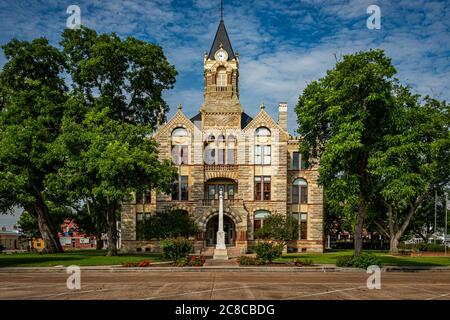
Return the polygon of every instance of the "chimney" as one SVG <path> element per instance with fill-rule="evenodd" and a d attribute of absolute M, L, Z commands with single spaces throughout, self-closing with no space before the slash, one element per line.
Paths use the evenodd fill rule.
<path fill-rule="evenodd" d="M 279 104 L 279 108 L 278 123 L 286 132 L 288 131 L 287 128 L 287 108 L 288 106 L 286 102 L 280 102 Z"/>

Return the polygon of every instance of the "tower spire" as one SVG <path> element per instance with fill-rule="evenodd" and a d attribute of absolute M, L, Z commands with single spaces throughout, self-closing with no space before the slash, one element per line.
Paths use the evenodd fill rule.
<path fill-rule="evenodd" d="M 223 0 L 221 0 L 221 21 L 223 21 L 224 11 L 224 7 Z"/>

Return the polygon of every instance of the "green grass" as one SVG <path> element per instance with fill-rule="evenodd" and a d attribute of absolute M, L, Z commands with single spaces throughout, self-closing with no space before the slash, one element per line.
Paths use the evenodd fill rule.
<path fill-rule="evenodd" d="M 137 262 L 145 260 L 150 260 L 153 262 L 165 261 L 161 254 L 125 254 L 113 257 L 106 256 L 106 251 L 86 250 L 78 250 L 57 254 L 26 253 L 6 254 L 0 254 L 0 267 L 47 267 L 60 265 L 65 266 L 75 265 L 80 266 L 120 265 L 123 262 Z"/>
<path fill-rule="evenodd" d="M 450 266 L 450 255 L 447 257 L 421 257 L 399 256 L 391 256 L 385 251 L 377 251 L 373 250 L 372 252 L 379 256 L 383 265 L 386 266 Z M 306 259 L 311 259 L 316 264 L 335 264 L 338 256 L 347 255 L 352 255 L 354 250 L 336 250 L 318 254 L 287 254 L 275 261 L 282 262 L 292 261 L 297 258 Z"/>

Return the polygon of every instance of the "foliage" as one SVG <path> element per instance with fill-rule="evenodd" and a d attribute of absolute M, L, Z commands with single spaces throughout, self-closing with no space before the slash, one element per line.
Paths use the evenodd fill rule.
<path fill-rule="evenodd" d="M 124 267 L 149 267 L 151 265 L 151 261 L 149 260 L 145 260 L 141 261 L 131 262 L 125 261 L 127 262 L 122 262 L 122 264 L 120 264 Z"/>
<path fill-rule="evenodd" d="M 48 201 L 56 200 L 55 194 L 49 193 L 44 182 L 49 175 L 58 171 L 64 164 L 59 159 L 54 157 L 51 151 L 51 146 L 61 133 L 62 121 L 68 93 L 62 74 L 66 67 L 64 56 L 44 38 L 39 38 L 29 42 L 14 39 L 2 46 L 7 60 L 0 75 L 0 89 L 2 97 L 0 120 L 0 212 L 9 213 L 15 207 L 25 208 L 33 217 L 40 220 L 39 228 L 46 245 L 45 252 L 62 252 L 62 248 L 57 237 L 54 223 L 48 208 Z"/>
<path fill-rule="evenodd" d="M 420 243 L 416 244 L 399 244 L 398 246 L 399 250 L 408 250 L 412 252 L 444 252 L 445 248 L 443 244 L 423 243 Z"/>
<path fill-rule="evenodd" d="M 262 243 L 258 243 L 255 247 L 255 251 L 258 259 L 265 262 L 265 263 L 269 263 L 278 258 L 282 256 L 283 246 L 283 245 L 270 242 L 260 242 Z"/>
<path fill-rule="evenodd" d="M 193 256 L 188 256 L 185 258 L 180 260 L 176 265 L 180 267 L 191 266 L 203 266 L 206 260 L 206 258 L 202 256 L 192 255 Z"/>
<path fill-rule="evenodd" d="M 337 257 L 336 262 L 336 266 L 341 267 L 348 267 L 363 268 L 365 269 L 370 266 L 373 265 L 380 267 L 382 266 L 381 259 L 377 256 L 374 254 L 370 252 L 363 252 L 362 254 L 358 256 L 354 255 L 345 255 Z"/>
<path fill-rule="evenodd" d="M 336 67 L 328 71 L 325 77 L 310 83 L 299 98 L 296 110 L 299 126 L 298 132 L 302 135 L 299 151 L 311 162 L 320 161 L 319 174 L 319 181 L 325 188 L 325 196 L 331 205 L 341 208 L 350 219 L 355 218 L 355 246 L 356 254 L 360 254 L 362 247 L 362 229 L 368 201 L 373 191 L 372 180 L 367 168 L 368 159 L 379 149 L 379 145 L 385 132 L 389 129 L 390 121 L 395 111 L 392 107 L 393 103 L 392 92 L 395 70 L 390 59 L 385 56 L 382 50 L 372 50 L 344 56 L 342 61 L 337 62 Z"/>
<path fill-rule="evenodd" d="M 1 244 L 0 245 L 0 254 L 3 250 L 4 252 L 5 247 Z"/>
<path fill-rule="evenodd" d="M 240 256 L 238 259 L 239 266 L 240 265 L 262 265 L 266 264 L 266 262 L 256 257 L 244 256 Z"/>
<path fill-rule="evenodd" d="M 271 240 L 278 242 L 284 246 L 287 242 L 291 240 L 298 239 L 298 224 L 296 220 L 291 217 L 287 217 L 279 213 L 274 213 L 265 219 L 262 227 L 256 231 L 255 236 L 260 239 Z"/>
<path fill-rule="evenodd" d="M 303 267 L 304 266 L 312 266 L 314 264 L 312 259 L 302 259 L 298 258 L 294 260 L 294 265 L 297 266 Z"/>
<path fill-rule="evenodd" d="M 72 81 L 73 90 L 68 103 L 76 112 L 66 113 L 63 122 L 63 135 L 53 146 L 54 153 L 65 163 L 64 167 L 51 177 L 48 181 L 53 190 L 64 189 L 73 200 L 102 203 L 104 207 L 103 212 L 108 228 L 109 255 L 117 255 L 116 243 L 117 239 L 116 221 L 121 202 L 129 200 L 132 192 L 143 192 L 149 188 L 167 191 L 176 176 L 176 170 L 172 168 L 169 161 L 159 162 L 157 146 L 151 134 L 158 121 L 164 118 L 167 107 L 162 98 L 163 90 L 172 88 L 175 79 L 176 71 L 167 61 L 160 47 L 131 37 L 122 40 L 115 33 L 98 35 L 94 30 L 83 27 L 78 30 L 64 30 L 61 42 Z M 101 218 L 96 218 L 97 225 Z"/>
<path fill-rule="evenodd" d="M 171 239 L 165 239 L 160 242 L 160 246 L 163 251 L 163 255 L 167 258 L 174 261 L 176 264 L 182 258 L 186 257 L 190 253 L 192 249 L 192 245 L 190 241 L 185 239 L 179 238 L 173 238 Z"/>
<path fill-rule="evenodd" d="M 138 240 L 162 239 L 166 238 L 170 238 L 195 236 L 200 231 L 194 219 L 185 212 L 180 210 L 176 210 L 172 211 L 153 214 L 137 224 L 137 230 Z"/>

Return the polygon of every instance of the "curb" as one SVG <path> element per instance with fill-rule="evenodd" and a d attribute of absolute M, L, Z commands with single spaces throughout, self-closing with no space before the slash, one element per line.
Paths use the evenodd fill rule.
<path fill-rule="evenodd" d="M 229 266 L 190 267 L 159 267 L 155 266 L 145 267 L 124 267 L 116 265 L 114 266 L 81 266 L 80 269 L 84 271 L 98 271 L 123 273 L 132 272 L 315 272 L 319 273 L 334 272 L 367 273 L 365 269 L 357 268 L 346 268 L 326 266 L 308 267 L 251 267 Z M 386 266 L 381 269 L 382 272 L 450 272 L 450 267 L 431 267 L 409 266 Z M 59 266 L 53 267 L 10 267 L 0 268 L 0 273 L 8 273 L 53 272 L 66 273 L 66 267 Z"/>

